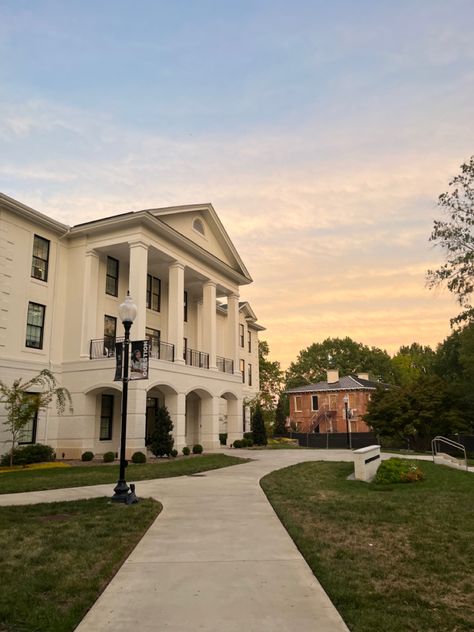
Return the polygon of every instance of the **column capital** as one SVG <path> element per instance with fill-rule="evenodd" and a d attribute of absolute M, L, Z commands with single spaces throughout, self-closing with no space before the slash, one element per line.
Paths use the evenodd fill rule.
<path fill-rule="evenodd" d="M 130 249 L 132 248 L 139 247 L 143 248 L 147 250 L 149 249 L 149 243 L 142 241 L 144 240 L 136 239 L 138 240 L 129 241 L 128 244 Z"/>
<path fill-rule="evenodd" d="M 180 269 L 184 270 L 185 266 L 182 262 L 177 261 L 173 261 L 169 266 L 169 269 Z"/>
<path fill-rule="evenodd" d="M 99 253 L 93 248 L 88 248 L 86 251 L 86 257 L 93 257 L 98 259 L 99 257 Z"/>
<path fill-rule="evenodd" d="M 228 300 L 233 299 L 238 301 L 240 297 L 240 293 L 238 292 L 231 292 L 228 296 Z"/>
<path fill-rule="evenodd" d="M 210 279 L 208 279 L 204 281 L 203 284 L 204 287 L 212 287 L 217 288 L 217 283 L 214 281 Z"/>

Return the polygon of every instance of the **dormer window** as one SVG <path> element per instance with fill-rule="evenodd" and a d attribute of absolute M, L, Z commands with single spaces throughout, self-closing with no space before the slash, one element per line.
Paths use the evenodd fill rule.
<path fill-rule="evenodd" d="M 203 236 L 205 235 L 204 225 L 201 219 L 196 217 L 193 221 L 193 229 Z"/>

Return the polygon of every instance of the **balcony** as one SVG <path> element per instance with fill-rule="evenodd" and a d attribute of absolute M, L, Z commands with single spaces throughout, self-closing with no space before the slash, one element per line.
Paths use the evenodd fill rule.
<path fill-rule="evenodd" d="M 233 374 L 234 370 L 234 364 L 232 359 L 217 356 L 216 361 L 217 367 L 220 372 L 228 373 L 229 374 Z"/>
<path fill-rule="evenodd" d="M 110 337 L 105 337 L 101 339 L 95 339 L 90 341 L 90 359 L 99 359 L 115 357 L 115 344 L 125 341 L 123 337 L 116 338 Z M 151 340 L 150 343 L 150 357 L 171 362 L 174 362 L 174 345 L 166 342 Z"/>
<path fill-rule="evenodd" d="M 202 368 L 209 369 L 209 354 L 207 353 L 188 348 L 184 351 L 184 357 L 186 365 Z"/>

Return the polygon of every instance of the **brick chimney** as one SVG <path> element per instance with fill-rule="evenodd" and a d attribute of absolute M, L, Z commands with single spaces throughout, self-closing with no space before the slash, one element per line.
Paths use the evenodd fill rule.
<path fill-rule="evenodd" d="M 364 380 L 369 380 L 369 373 L 367 372 L 359 372 L 358 374 L 357 372 L 357 377 Z"/>
<path fill-rule="evenodd" d="M 339 380 L 339 370 L 337 369 L 328 369 L 327 372 L 327 380 L 328 384 L 333 384 L 338 382 Z"/>

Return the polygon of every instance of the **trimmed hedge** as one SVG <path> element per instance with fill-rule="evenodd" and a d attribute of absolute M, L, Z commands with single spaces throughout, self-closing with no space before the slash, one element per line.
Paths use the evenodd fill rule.
<path fill-rule="evenodd" d="M 87 451 L 82 454 L 81 459 L 84 462 L 92 461 L 94 457 L 94 453 L 90 451 Z"/>
<path fill-rule="evenodd" d="M 182 451 L 183 455 L 187 456 L 190 455 L 191 450 L 190 449 L 189 447 L 185 446 L 182 449 Z"/>
<path fill-rule="evenodd" d="M 197 445 L 194 445 L 192 450 L 193 452 L 193 454 L 201 454 L 203 451 L 203 446 L 199 444 L 195 444 Z"/>
<path fill-rule="evenodd" d="M 15 448 L 13 452 L 13 465 L 25 465 L 29 464 L 54 461 L 56 457 L 54 450 L 51 446 L 36 443 L 38 444 L 29 444 Z M 10 466 L 10 453 L 7 454 L 3 455 L 0 464 L 2 466 Z"/>
<path fill-rule="evenodd" d="M 115 453 L 111 451 L 109 451 L 103 454 L 103 460 L 105 463 L 109 463 L 114 461 L 115 459 Z"/>
<path fill-rule="evenodd" d="M 131 458 L 131 461 L 136 464 L 141 464 L 146 463 L 146 459 L 147 461 L 146 455 L 142 452 L 138 451 L 133 454 Z"/>

